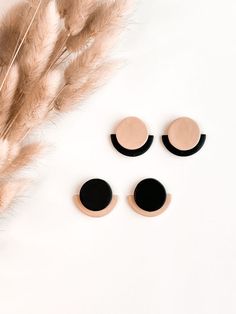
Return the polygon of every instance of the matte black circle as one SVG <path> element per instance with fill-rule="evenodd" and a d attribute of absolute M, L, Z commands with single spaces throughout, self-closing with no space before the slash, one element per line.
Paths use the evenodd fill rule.
<path fill-rule="evenodd" d="M 163 185 L 158 181 L 154 179 L 150 178 L 142 181 L 138 184 L 134 192 L 134 199 L 136 203 L 139 207 L 145 211 L 149 212 L 153 212 L 158 210 L 162 208 L 165 203 L 167 198 L 167 194 L 165 189 Z"/>
<path fill-rule="evenodd" d="M 88 209 L 95 212 L 100 211 L 106 208 L 110 203 L 112 199 L 112 194 L 113 196 L 112 190 L 108 183 L 103 180 L 99 179 L 92 179 L 84 184 L 81 189 L 80 192 L 80 199 L 83 205 Z"/>

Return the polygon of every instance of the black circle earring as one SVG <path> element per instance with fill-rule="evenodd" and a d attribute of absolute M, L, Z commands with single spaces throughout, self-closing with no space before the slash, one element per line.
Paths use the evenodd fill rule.
<path fill-rule="evenodd" d="M 110 213 L 116 205 L 118 197 L 114 195 L 110 186 L 107 182 L 101 179 L 92 179 L 83 184 L 80 190 L 79 194 L 74 196 L 74 200 L 78 208 L 84 213 L 89 216 L 94 217 L 102 217 Z"/>
<path fill-rule="evenodd" d="M 128 200 L 129 204 L 134 211 L 144 216 L 150 217 L 154 217 L 159 215 L 163 213 L 167 209 L 170 204 L 171 200 L 171 195 L 167 193 L 165 187 L 157 180 L 152 178 L 148 178 L 140 182 L 136 187 L 133 195 L 128 196 Z"/>

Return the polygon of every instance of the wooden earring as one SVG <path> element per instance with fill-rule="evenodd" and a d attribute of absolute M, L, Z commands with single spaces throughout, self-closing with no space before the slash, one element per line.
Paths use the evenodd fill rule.
<path fill-rule="evenodd" d="M 140 182 L 136 187 L 133 195 L 128 196 L 128 200 L 129 204 L 134 211 L 139 214 L 145 216 L 150 217 L 154 217 L 159 215 L 163 213 L 167 209 L 170 204 L 171 200 L 171 195 L 166 193 L 165 187 L 157 180 L 152 178 L 148 178 Z"/>
<path fill-rule="evenodd" d="M 74 198 L 75 203 L 80 210 L 85 214 L 92 217 L 102 217 L 108 214 L 113 210 L 116 205 L 118 197 L 114 195 L 110 186 L 106 181 L 99 179 L 93 179 L 86 182 L 81 188 L 79 194 L 75 195 Z"/>
<path fill-rule="evenodd" d="M 206 139 L 206 134 L 201 134 L 200 129 L 197 123 L 193 120 L 187 117 L 182 117 L 172 122 L 168 129 L 167 134 L 162 136 L 162 140 L 164 145 L 171 153 L 181 157 L 187 157 L 197 153 L 204 146 Z"/>
<path fill-rule="evenodd" d="M 151 146 L 153 142 L 154 137 L 148 133 L 148 130 L 146 126 L 143 121 L 136 117 L 128 117 L 120 122 L 116 129 L 116 133 L 111 135 L 111 140 L 113 145 L 118 152 L 126 156 L 131 157 L 136 157 L 141 155 L 145 153 Z"/>

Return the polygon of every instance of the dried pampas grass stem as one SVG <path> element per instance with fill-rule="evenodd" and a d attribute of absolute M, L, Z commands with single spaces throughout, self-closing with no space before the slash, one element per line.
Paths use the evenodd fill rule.
<path fill-rule="evenodd" d="M 15 47 L 16 51 L 14 50 L 11 62 L 10 63 L 8 69 L 4 78 L 0 86 L 0 91 L 1 91 L 3 87 L 11 69 L 22 46 L 32 25 L 33 25 L 34 20 L 37 14 L 39 9 L 42 2 L 42 0 L 40 0 L 33 16 L 30 22 L 22 39 L 19 45 L 19 47 L 18 45 L 18 41 L 17 41 L 16 49 Z M 17 49 L 17 45 L 18 47 Z"/>
<path fill-rule="evenodd" d="M 58 112 L 63 112 L 71 110 L 85 99 L 98 88 L 117 65 L 117 62 L 108 59 L 109 52 L 115 42 L 116 36 L 122 28 L 129 0 L 23 0 L 12 8 L 0 22 L 0 43 L 1 47 L 0 56 L 0 212 L 4 211 L 26 187 L 31 181 L 22 177 L 21 171 L 36 159 L 43 149 L 43 145 L 37 142 L 27 143 L 27 139 L 30 133 L 44 122 L 56 116 Z"/>

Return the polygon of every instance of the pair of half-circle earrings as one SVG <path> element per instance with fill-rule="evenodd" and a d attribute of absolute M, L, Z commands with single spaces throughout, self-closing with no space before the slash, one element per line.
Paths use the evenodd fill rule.
<path fill-rule="evenodd" d="M 113 210 L 117 203 L 118 197 L 113 194 L 111 186 L 105 181 L 100 179 L 93 179 L 86 182 L 81 188 L 79 193 L 74 196 L 74 200 L 78 208 L 84 213 L 89 216 L 94 217 L 102 217 L 108 214 Z M 169 205 L 171 201 L 171 195 L 167 193 L 165 188 L 158 180 L 151 178 L 146 179 L 138 183 L 134 191 L 133 195 L 129 195 L 127 199 L 130 206 L 135 212 L 144 216 L 150 217 L 154 217 L 160 215 L 166 210 Z"/>
<path fill-rule="evenodd" d="M 191 156 L 199 151 L 203 146 L 206 140 L 206 135 L 201 133 L 198 124 L 190 118 L 186 117 L 182 117 L 173 121 L 170 125 L 167 131 L 167 135 L 162 135 L 162 141 L 165 147 L 172 153 L 178 156 L 183 157 Z M 153 143 L 154 137 L 153 135 L 149 135 L 148 129 L 143 121 L 136 117 L 128 117 L 120 122 L 116 129 L 115 134 L 111 134 L 111 140 L 113 145 L 117 151 L 126 156 L 132 157 L 136 157 L 146 153 Z"/>

